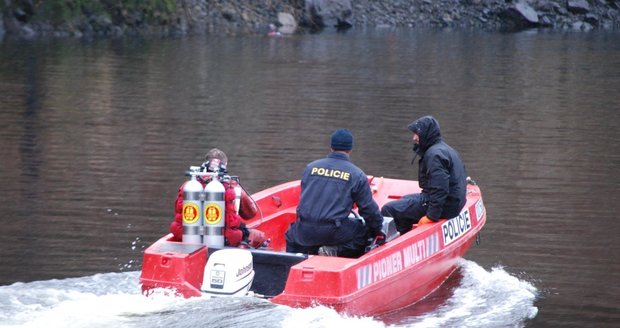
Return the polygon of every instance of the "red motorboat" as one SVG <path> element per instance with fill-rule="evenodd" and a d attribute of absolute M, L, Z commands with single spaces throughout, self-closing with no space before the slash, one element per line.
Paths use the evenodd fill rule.
<path fill-rule="evenodd" d="M 486 213 L 479 187 L 470 179 L 467 188 L 467 202 L 459 216 L 432 224 L 418 226 L 402 236 L 398 236 L 391 218 L 385 218 L 384 227 L 388 242 L 356 259 L 286 253 L 284 236 L 289 224 L 295 220 L 300 193 L 300 181 L 293 181 L 270 188 L 252 195 L 259 207 L 259 214 L 248 222 L 248 227 L 262 229 L 271 240 L 270 246 L 259 249 L 244 249 L 224 247 L 208 247 L 202 244 L 171 241 L 171 235 L 164 236 L 146 250 L 140 280 L 143 292 L 147 294 L 155 288 L 167 288 L 184 297 L 206 295 L 245 295 L 249 292 L 266 298 L 275 303 L 296 307 L 309 307 L 319 304 L 331 307 L 340 312 L 355 315 L 378 315 L 411 305 L 428 295 L 440 286 L 457 267 L 457 262 L 475 241 L 486 220 Z M 417 181 L 393 179 L 369 176 L 369 181 L 379 207 L 389 201 L 420 190 Z"/>

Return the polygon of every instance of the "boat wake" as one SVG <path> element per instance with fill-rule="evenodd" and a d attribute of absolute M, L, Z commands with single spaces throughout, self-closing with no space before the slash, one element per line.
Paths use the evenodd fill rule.
<path fill-rule="evenodd" d="M 383 317 L 383 321 L 399 326 L 416 327 L 520 327 L 525 325 L 525 321 L 534 318 L 539 310 L 533 305 L 539 292 L 532 283 L 518 278 L 510 274 L 501 267 L 495 267 L 488 271 L 472 261 L 461 259 L 458 269 L 441 288 L 425 299 L 411 307 Z"/>
<path fill-rule="evenodd" d="M 462 260 L 458 269 L 442 287 L 424 300 L 408 308 L 375 318 L 346 316 L 324 306 L 318 306 L 305 309 L 293 309 L 256 298 L 217 298 L 199 297 L 187 299 L 171 296 L 164 291 L 157 291 L 147 298 L 140 293 L 139 272 L 109 273 L 77 278 L 20 283 L 0 287 L 0 327 L 150 327 L 243 327 L 261 322 L 261 326 L 299 327 L 329 327 L 353 324 L 357 327 L 474 327 L 521 326 L 536 315 L 538 311 L 534 304 L 538 290 L 530 283 L 513 276 L 499 266 L 488 271 L 471 261 Z"/>

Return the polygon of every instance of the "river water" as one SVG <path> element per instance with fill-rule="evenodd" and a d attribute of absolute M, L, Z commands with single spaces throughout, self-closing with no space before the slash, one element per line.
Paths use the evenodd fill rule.
<path fill-rule="evenodd" d="M 508 34 L 464 31 L 369 29 L 278 38 L 203 36 L 182 39 L 8 42 L 0 43 L 0 327 L 240 327 L 244 326 L 325 327 L 348 325 L 363 327 L 613 327 L 620 321 L 619 199 L 620 181 L 620 32 L 525 32 Z M 257 299 L 208 300 L 200 298 L 187 300 L 157 295 L 150 299 L 140 295 L 138 280 L 143 250 L 168 231 L 177 190 L 189 165 L 201 164 L 205 151 L 216 146 L 229 154 L 229 169 L 251 193 L 300 177 L 306 163 L 329 153 L 329 134 L 338 127 L 348 127 L 356 136 L 352 160 L 370 175 L 416 180 L 407 123 L 428 113 L 439 120 L 445 140 L 461 153 L 469 174 L 481 187 L 489 218 L 479 245 L 472 248 L 453 276 L 436 293 L 408 309 L 375 318 L 342 316 L 323 306 L 299 311 Z"/>

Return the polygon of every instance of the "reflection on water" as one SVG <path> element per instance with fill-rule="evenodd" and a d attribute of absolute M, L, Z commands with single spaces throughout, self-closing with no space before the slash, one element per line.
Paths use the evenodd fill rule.
<path fill-rule="evenodd" d="M 240 176 L 246 189 L 253 193 L 278 183 L 298 179 L 306 163 L 327 154 L 329 134 L 337 127 L 349 127 L 356 137 L 352 159 L 370 175 L 415 179 L 416 166 L 409 165 L 412 156 L 407 124 L 421 115 L 432 114 L 440 121 L 445 140 L 461 153 L 469 173 L 482 188 L 489 217 L 480 247 L 474 247 L 467 257 L 488 268 L 500 264 L 509 272 L 536 285 L 542 291 L 533 325 L 589 324 L 618 320 L 620 265 L 614 250 L 619 249 L 616 191 L 620 185 L 620 154 L 615 150 L 620 139 L 617 87 L 620 76 L 620 36 L 617 32 L 492 34 L 477 32 L 386 30 L 310 35 L 274 39 L 258 37 L 245 38 L 201 37 L 173 40 L 99 41 L 85 44 L 75 41 L 0 44 L 0 203 L 3 238 L 0 249 L 0 284 L 140 269 L 142 250 L 165 232 L 173 214 L 173 202 L 187 166 L 200 163 L 205 152 L 214 145 L 229 153 L 229 171 Z"/>

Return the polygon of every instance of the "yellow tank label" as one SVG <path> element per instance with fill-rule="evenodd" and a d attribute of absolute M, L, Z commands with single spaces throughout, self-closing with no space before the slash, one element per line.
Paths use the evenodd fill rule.
<path fill-rule="evenodd" d="M 198 221 L 199 215 L 199 209 L 197 205 L 193 203 L 185 203 L 187 204 L 183 204 L 182 212 L 183 222 L 187 224 L 192 224 Z"/>
<path fill-rule="evenodd" d="M 204 215 L 205 223 L 213 225 L 219 223 L 222 217 L 222 212 L 221 207 L 216 204 L 207 204 L 205 207 L 204 211 Z"/>

